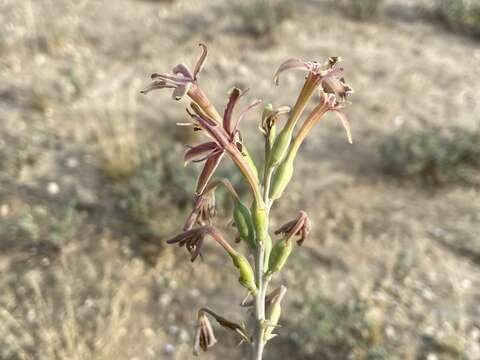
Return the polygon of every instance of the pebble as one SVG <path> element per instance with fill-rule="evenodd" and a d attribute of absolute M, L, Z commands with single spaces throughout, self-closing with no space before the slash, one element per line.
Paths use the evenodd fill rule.
<path fill-rule="evenodd" d="M 172 356 L 175 352 L 175 346 L 172 344 L 169 343 L 165 345 L 164 350 L 164 354 L 168 356 Z"/>
<path fill-rule="evenodd" d="M 60 190 L 59 185 L 55 182 L 49 182 L 47 185 L 47 191 L 51 196 L 56 195 L 58 194 Z"/>

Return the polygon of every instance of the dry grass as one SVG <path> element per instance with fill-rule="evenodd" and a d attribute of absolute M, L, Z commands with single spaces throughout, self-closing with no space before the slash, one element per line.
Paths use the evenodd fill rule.
<path fill-rule="evenodd" d="M 93 130 L 97 143 L 97 154 L 101 161 L 101 169 L 110 177 L 115 180 L 119 180 L 131 177 L 138 171 L 141 161 L 141 143 L 138 136 L 137 94 L 134 87 L 131 87 L 126 100 L 127 104 L 125 107 L 125 101 L 118 97 L 114 97 L 106 104 L 94 103 L 90 105 L 97 110 L 94 118 L 86 119 Z"/>
<path fill-rule="evenodd" d="M 197 307 L 209 305 L 228 315 L 237 297 L 235 273 L 219 271 L 225 260 L 212 244 L 206 244 L 205 260 L 193 266 L 185 264 L 186 254 L 180 249 L 156 250 L 166 237 L 174 234 L 190 205 L 189 193 L 195 181 L 196 170 L 186 173 L 180 160 L 184 149 L 172 140 L 172 123 L 186 121 L 180 110 L 189 104 L 171 102 L 167 93 L 153 93 L 144 99 L 135 95 L 154 71 L 166 71 L 179 61 L 192 64 L 198 42 L 207 41 L 211 53 L 201 81 L 219 109 L 225 104 L 227 90 L 234 85 L 251 88 L 245 103 L 256 97 L 284 106 L 303 80 L 298 74 L 286 75 L 270 100 L 272 70 L 288 56 L 320 61 L 327 55 L 341 55 L 345 60 L 346 75 L 356 92 L 348 109 L 355 140 L 353 147 L 346 147 L 337 123 L 329 117 L 305 146 L 284 207 L 278 209 L 272 228 L 302 209 L 308 209 L 315 226 L 311 240 L 294 252 L 282 282 L 290 289 L 280 333 L 269 349 L 271 358 L 316 359 L 323 340 L 333 355 L 338 338 L 359 358 L 382 347 L 389 350 L 388 359 L 437 359 L 480 358 L 478 314 L 479 283 L 478 188 L 457 185 L 436 191 L 384 176 L 377 144 L 388 132 L 417 131 L 447 124 L 471 129 L 477 119 L 479 85 L 470 79 L 480 76 L 476 43 L 464 37 L 441 32 L 412 11 L 409 23 L 392 15 L 386 23 L 353 21 L 328 5 L 332 2 L 293 1 L 295 16 L 281 25 L 279 40 L 267 49 L 235 26 L 241 19 L 224 0 L 201 1 L 179 0 L 167 5 L 160 1 L 121 0 L 117 2 L 54 0 L 24 1 L 4 0 L 0 6 L 0 116 L 2 120 L 0 139 L 0 359 L 191 359 L 191 331 Z M 205 359 L 233 358 L 229 349 L 237 344 L 219 331 L 220 342 Z M 254 114 L 245 119 L 243 135 L 251 149 L 256 145 L 250 134 L 258 127 Z M 344 330 L 343 335 L 315 333 L 317 325 Z M 70 205 L 70 199 L 78 200 L 78 188 L 95 200 Z M 413 10 L 416 1 L 393 1 L 401 11 Z M 301 348 L 295 330 L 313 336 Z M 379 310 L 381 322 L 372 328 L 364 325 Z M 149 267 L 141 249 L 146 243 L 154 249 L 149 252 Z M 345 312 L 353 298 L 362 311 Z M 59 185 L 58 195 L 47 192 L 50 181 Z M 152 232 L 136 227 L 140 219 Z M 109 228 L 115 235 L 105 237 L 104 230 Z M 43 244 L 59 238 L 51 248 Z"/>
<path fill-rule="evenodd" d="M 4 299 L 0 311 L 0 341 L 2 349 L 1 358 L 82 360 L 87 359 L 119 359 L 124 358 L 148 345 L 148 336 L 142 333 L 138 314 L 135 314 L 148 299 L 145 286 L 149 282 L 142 278 L 146 276 L 144 266 L 138 261 L 133 261 L 129 264 L 120 264 L 118 256 L 111 250 L 106 252 L 117 259 L 100 264 L 94 263 L 83 251 L 76 250 L 59 258 L 60 263 L 46 264 L 46 267 L 26 272 L 15 286 L 5 289 Z M 105 245 L 102 250 L 105 255 Z"/>

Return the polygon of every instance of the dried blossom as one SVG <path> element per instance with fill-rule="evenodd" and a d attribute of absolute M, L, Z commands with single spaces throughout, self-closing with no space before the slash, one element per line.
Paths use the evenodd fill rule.
<path fill-rule="evenodd" d="M 197 324 L 197 328 L 195 337 L 193 354 L 198 357 L 200 349 L 206 351 L 217 343 L 211 324 L 207 316 L 203 311 L 199 311 Z"/>
<path fill-rule="evenodd" d="M 276 235 L 281 234 L 285 235 L 284 241 L 287 241 L 294 236 L 298 236 L 301 238 L 297 242 L 299 246 L 304 242 L 311 229 L 311 223 L 305 211 L 300 211 L 299 217 L 286 223 L 279 228 L 275 232 Z"/>
<path fill-rule="evenodd" d="M 211 226 L 206 225 L 185 231 L 172 238 L 166 241 L 169 244 L 177 244 L 181 247 L 186 246 L 187 250 L 191 255 L 191 261 L 193 262 L 201 253 L 201 248 L 203 244 L 205 237 L 208 235 L 221 245 L 232 258 L 239 255 L 223 237 L 218 230 Z"/>
<path fill-rule="evenodd" d="M 197 224 L 201 226 L 206 225 L 211 225 L 212 219 L 216 216 L 215 198 L 215 194 L 214 190 L 209 190 L 211 191 L 206 191 L 202 194 L 195 197 L 193 210 L 192 210 L 185 223 L 183 229 L 188 230 L 192 229 L 195 224 Z"/>

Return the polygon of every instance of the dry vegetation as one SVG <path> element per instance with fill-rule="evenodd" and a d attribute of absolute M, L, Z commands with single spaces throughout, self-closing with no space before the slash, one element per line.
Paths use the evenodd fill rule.
<path fill-rule="evenodd" d="M 163 239 L 174 234 L 190 205 L 189 196 L 197 169 L 184 170 L 180 160 L 183 149 L 177 139 L 187 137 L 195 142 L 195 134 L 172 128 L 185 104 L 172 103 L 167 94 L 155 94 L 146 101 L 138 93 L 152 72 L 168 70 L 179 61 L 193 61 L 198 41 L 207 41 L 212 54 L 201 79 L 219 107 L 225 103 L 226 93 L 233 85 L 252 88 L 249 96 L 262 98 L 271 88 L 272 70 L 288 56 L 319 60 L 329 55 L 343 55 L 355 96 L 348 110 L 354 133 L 354 146 L 346 147 L 334 118 L 324 122 L 304 148 L 303 158 L 283 206 L 286 216 L 274 221 L 281 224 L 300 208 L 309 208 L 315 228 L 303 251 L 292 254 L 290 270 L 280 279 L 289 287 L 288 310 L 278 338 L 274 341 L 268 358 L 309 359 L 480 359 L 480 195 L 477 181 L 448 182 L 440 187 L 385 174 L 385 159 L 379 149 L 386 139 L 404 134 L 421 134 L 432 128 L 478 136 L 480 56 L 478 40 L 446 30 L 424 13 L 435 13 L 436 1 L 383 1 L 383 18 L 366 23 L 345 16 L 344 8 L 331 1 L 302 0 L 289 2 L 293 10 L 277 28 L 275 21 L 254 26 L 276 32 L 274 45 L 265 47 L 267 37 L 252 36 L 247 18 L 221 0 L 205 1 L 4 0 L 0 2 L 0 279 L 0 359 L 190 359 L 195 310 L 207 302 L 226 315 L 237 297 L 235 274 L 216 271 L 226 259 L 212 247 L 202 262 L 185 266 L 186 253 L 162 246 Z M 282 106 L 301 82 L 294 76 L 287 76 L 272 102 Z M 221 342 L 205 359 L 232 358 L 227 348 L 235 346 L 235 339 L 219 333 Z M 396 171 L 411 160 L 411 147 L 401 145 L 393 151 Z M 447 143 L 455 154 L 464 148 L 449 136 Z M 251 116 L 245 125 L 247 133 L 258 127 Z M 445 144 L 434 135 L 436 151 Z M 447 163 L 448 174 L 458 170 Z M 467 148 L 479 150 L 475 141 Z M 232 206 L 220 198 L 223 207 Z"/>

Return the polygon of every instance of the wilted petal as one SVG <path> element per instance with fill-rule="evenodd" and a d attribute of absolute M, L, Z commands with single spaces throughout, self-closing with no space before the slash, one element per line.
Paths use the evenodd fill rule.
<path fill-rule="evenodd" d="M 301 245 L 310 231 L 311 223 L 307 215 L 304 211 L 300 211 L 300 214 L 298 218 L 294 220 L 288 222 L 275 231 L 275 234 L 285 234 L 285 241 L 288 241 L 291 237 L 296 236 L 300 236 L 300 240 L 298 241 L 298 245 Z"/>
<path fill-rule="evenodd" d="M 198 45 L 202 48 L 202 52 L 198 58 L 195 64 L 195 66 L 193 74 L 193 78 L 196 80 L 199 74 L 203 68 L 205 61 L 207 57 L 208 51 L 207 46 L 201 43 Z"/>
<path fill-rule="evenodd" d="M 225 109 L 224 115 L 223 118 L 223 128 L 228 132 L 226 133 L 232 134 L 234 129 L 234 127 L 232 123 L 232 116 L 234 108 L 237 102 L 241 95 L 241 93 L 240 89 L 236 88 L 234 88 L 231 92 L 229 97 L 229 101 Z"/>
<path fill-rule="evenodd" d="M 328 93 L 334 94 L 340 97 L 342 100 L 353 93 L 353 89 L 342 80 L 344 79 L 340 79 L 333 77 L 329 76 L 327 77 L 326 77 L 322 83 L 322 87 L 325 92 Z"/>
<path fill-rule="evenodd" d="M 166 241 L 168 244 L 183 243 L 188 240 L 197 235 L 197 229 L 190 229 L 192 230 L 185 231 Z"/>
<path fill-rule="evenodd" d="M 198 179 L 196 189 L 196 194 L 202 194 L 209 181 L 220 163 L 222 158 L 224 154 L 224 150 L 210 156 L 206 162 Z"/>
<path fill-rule="evenodd" d="M 213 329 L 210 322 L 205 314 L 203 312 L 199 314 L 197 328 L 195 338 L 193 354 L 196 356 L 198 356 L 200 349 L 206 351 L 216 343 L 217 341 L 214 335 Z"/>
<path fill-rule="evenodd" d="M 353 143 L 350 126 L 348 120 L 346 116 L 341 110 L 335 109 L 336 110 L 332 110 L 337 116 L 340 120 L 347 134 L 347 137 L 350 144 L 352 144 Z"/>
<path fill-rule="evenodd" d="M 210 155 L 213 150 L 218 149 L 218 145 L 214 142 L 208 142 L 200 144 L 194 147 L 191 147 L 185 152 L 184 157 L 185 164 L 186 164 L 192 161 L 194 162 L 198 162 L 204 160 Z"/>
<path fill-rule="evenodd" d="M 293 58 L 287 60 L 281 64 L 274 75 L 273 79 L 275 84 L 278 85 L 279 75 L 283 72 L 289 70 L 309 70 L 309 67 L 307 63 L 299 59 Z"/>

